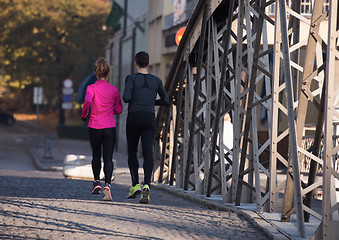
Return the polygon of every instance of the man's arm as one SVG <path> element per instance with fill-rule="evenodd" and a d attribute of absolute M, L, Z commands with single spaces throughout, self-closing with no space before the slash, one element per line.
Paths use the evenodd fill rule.
<path fill-rule="evenodd" d="M 126 103 L 130 102 L 131 98 L 132 98 L 132 94 L 133 86 L 132 78 L 130 75 L 126 77 L 125 82 L 125 87 L 123 95 L 123 97 L 122 97 L 124 102 Z"/>
<path fill-rule="evenodd" d="M 159 78 L 160 82 L 160 85 L 158 91 L 158 93 L 161 99 L 157 99 L 155 102 L 156 107 L 157 106 L 164 105 L 169 105 L 170 101 L 169 103 L 169 98 L 167 93 L 163 86 L 162 82 Z"/>

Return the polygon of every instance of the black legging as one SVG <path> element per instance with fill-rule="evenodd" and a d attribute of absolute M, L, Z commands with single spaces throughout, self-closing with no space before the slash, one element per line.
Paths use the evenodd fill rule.
<path fill-rule="evenodd" d="M 114 148 L 116 139 L 116 127 L 112 128 L 99 129 L 89 128 L 89 137 L 90 143 L 92 150 L 93 155 L 92 158 L 92 169 L 94 177 L 94 180 L 99 180 L 99 177 L 101 169 L 101 151 L 103 147 L 103 155 L 102 153 L 103 158 L 104 166 L 103 170 L 105 175 L 105 183 L 110 184 L 112 176 L 113 168 L 113 160 L 112 162 L 113 152 Z"/>
<path fill-rule="evenodd" d="M 139 164 L 137 156 L 137 151 L 139 139 L 141 138 L 143 158 L 144 158 L 143 166 L 144 174 L 144 184 L 150 185 L 153 168 L 153 145 L 155 134 L 155 114 L 151 112 L 134 112 L 128 114 L 126 127 L 126 131 L 128 147 L 128 163 L 131 175 L 132 181 L 132 185 L 134 186 L 139 183 L 139 178 L 138 174 Z"/>

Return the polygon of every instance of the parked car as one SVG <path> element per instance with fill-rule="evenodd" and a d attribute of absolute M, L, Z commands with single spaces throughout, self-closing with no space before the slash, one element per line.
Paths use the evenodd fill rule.
<path fill-rule="evenodd" d="M 9 126 L 12 126 L 14 124 L 15 120 L 13 114 L 8 113 L 4 112 L 1 108 L 0 111 L 0 123 L 3 123 Z"/>

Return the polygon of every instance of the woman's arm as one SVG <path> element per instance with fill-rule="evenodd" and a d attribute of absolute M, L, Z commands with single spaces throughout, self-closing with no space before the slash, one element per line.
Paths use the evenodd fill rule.
<path fill-rule="evenodd" d="M 122 113 L 123 109 L 122 103 L 121 102 L 121 98 L 118 90 L 116 88 L 116 95 L 115 99 L 114 114 L 116 115 L 120 115 Z"/>
<path fill-rule="evenodd" d="M 89 86 L 88 85 L 86 92 L 84 103 L 84 105 L 82 111 L 82 117 L 83 119 L 87 118 L 88 114 L 89 111 L 92 103 L 93 102 L 94 92 L 93 92 L 91 87 Z"/>

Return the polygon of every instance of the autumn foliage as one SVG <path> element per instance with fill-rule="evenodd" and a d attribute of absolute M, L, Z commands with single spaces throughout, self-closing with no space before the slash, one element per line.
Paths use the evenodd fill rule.
<path fill-rule="evenodd" d="M 44 107 L 50 111 L 57 109 L 61 99 L 61 91 L 62 83 L 65 78 L 71 78 L 74 83 L 74 90 L 76 91 L 82 80 L 93 71 L 93 65 L 97 57 L 105 55 L 105 50 L 109 37 L 109 32 L 103 27 L 109 13 L 111 4 L 111 0 L 0 0 L 0 106 L 15 109 L 15 111 L 34 109 L 32 100 L 33 86 L 42 86 L 44 90 Z"/>

